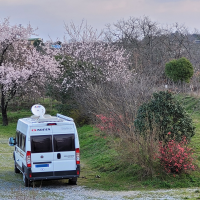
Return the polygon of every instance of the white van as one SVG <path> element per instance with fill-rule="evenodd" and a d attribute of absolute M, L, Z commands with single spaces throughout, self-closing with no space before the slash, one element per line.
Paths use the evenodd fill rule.
<path fill-rule="evenodd" d="M 15 150 L 13 153 L 15 164 L 15 173 L 22 173 L 25 186 L 28 187 L 33 181 L 37 180 L 60 179 L 69 179 L 69 184 L 76 184 L 77 178 L 80 174 L 80 159 L 79 142 L 77 130 L 73 119 L 60 114 L 56 116 L 44 115 L 45 108 L 40 105 L 34 105 L 32 108 L 33 116 L 29 118 L 25 118 L 19 119 L 17 125 L 16 138 L 9 138 L 9 146 L 15 146 Z"/>

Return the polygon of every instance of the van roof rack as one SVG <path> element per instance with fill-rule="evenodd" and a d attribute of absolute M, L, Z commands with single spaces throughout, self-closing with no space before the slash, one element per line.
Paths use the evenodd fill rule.
<path fill-rule="evenodd" d="M 74 120 L 72 118 L 59 114 L 58 114 L 55 116 L 53 116 L 45 114 L 42 119 L 40 116 L 33 115 L 28 119 L 31 119 L 32 122 L 40 123 L 45 122 L 58 122 L 69 121 L 73 122 Z"/>
<path fill-rule="evenodd" d="M 44 115 L 43 118 L 40 118 L 40 116 L 32 115 L 31 118 L 33 120 L 36 122 L 63 122 L 63 119 L 53 116 L 49 115 Z"/>
<path fill-rule="evenodd" d="M 75 121 L 71 118 L 60 114 L 57 114 L 57 117 L 68 121 Z"/>

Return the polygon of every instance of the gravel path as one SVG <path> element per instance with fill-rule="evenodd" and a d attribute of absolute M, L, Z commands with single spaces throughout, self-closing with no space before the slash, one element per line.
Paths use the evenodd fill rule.
<path fill-rule="evenodd" d="M 185 189 L 171 190 L 165 190 L 143 191 L 109 191 L 95 190 L 89 189 L 83 186 L 77 186 L 79 185 L 73 186 L 67 184 L 67 183 L 60 185 L 51 185 L 39 187 L 27 188 L 21 185 L 20 187 L 15 184 L 7 183 L 0 181 L 0 199 L 5 200 L 15 199 L 18 200 L 24 199 L 25 200 L 39 199 L 46 200 L 53 200 L 57 199 L 64 200 L 84 200 L 88 199 L 95 200 L 125 200 L 129 199 L 144 200 L 142 199 L 149 200 L 154 200 L 152 199 L 161 200 L 174 200 L 192 198 L 196 199 L 200 197 L 200 188 Z"/>

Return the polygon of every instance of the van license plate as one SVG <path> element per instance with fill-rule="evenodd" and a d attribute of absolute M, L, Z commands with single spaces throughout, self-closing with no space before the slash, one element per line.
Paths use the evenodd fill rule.
<path fill-rule="evenodd" d="M 49 164 L 38 164 L 40 165 L 35 165 L 36 168 L 45 167 L 49 167 Z"/>

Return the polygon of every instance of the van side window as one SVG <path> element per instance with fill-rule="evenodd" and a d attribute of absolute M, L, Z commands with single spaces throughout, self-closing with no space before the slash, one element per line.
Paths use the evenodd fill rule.
<path fill-rule="evenodd" d="M 19 144 L 19 133 L 20 132 L 16 131 L 16 145 L 19 146 L 18 142 Z"/>
<path fill-rule="evenodd" d="M 52 136 L 50 135 L 44 135 L 42 136 L 31 136 L 31 152 L 34 153 L 52 152 Z"/>
<path fill-rule="evenodd" d="M 74 138 L 74 134 L 62 134 L 58 135 L 54 135 L 53 137 L 54 145 L 54 152 L 67 151 L 75 151 L 75 145 Z"/>
<path fill-rule="evenodd" d="M 19 132 L 19 138 L 18 142 L 19 140 L 18 147 L 22 149 L 22 133 Z"/>
<path fill-rule="evenodd" d="M 24 152 L 25 151 L 26 143 L 26 136 L 22 134 L 22 139 L 21 148 Z"/>

